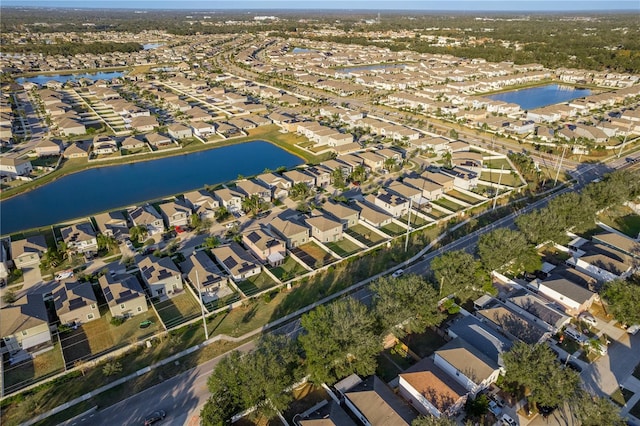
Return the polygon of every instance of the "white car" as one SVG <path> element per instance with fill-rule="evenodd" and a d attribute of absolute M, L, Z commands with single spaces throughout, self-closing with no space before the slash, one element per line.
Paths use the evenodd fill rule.
<path fill-rule="evenodd" d="M 391 276 L 393 277 L 391 278 L 396 278 L 400 277 L 404 274 L 404 270 L 402 269 L 398 269 L 398 270 L 394 272 Z"/>
<path fill-rule="evenodd" d="M 74 273 L 73 274 L 73 270 L 64 270 L 66 271 L 61 271 L 56 274 L 55 279 L 56 281 L 60 281 L 65 279 L 68 278 L 73 277 Z"/>
<path fill-rule="evenodd" d="M 501 420 L 503 425 L 508 426 L 514 426 L 517 424 L 513 418 L 508 415 L 509 414 L 504 413 L 502 416 Z"/>
<path fill-rule="evenodd" d="M 578 318 L 582 321 L 592 326 L 597 326 L 597 319 L 590 313 L 586 311 L 579 314 Z"/>

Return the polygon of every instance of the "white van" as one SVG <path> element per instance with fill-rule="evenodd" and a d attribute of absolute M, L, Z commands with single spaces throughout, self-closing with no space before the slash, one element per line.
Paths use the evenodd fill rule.
<path fill-rule="evenodd" d="M 583 334 L 578 331 L 578 330 L 571 326 L 567 326 L 564 331 L 564 334 L 572 338 L 582 345 L 587 343 L 589 339 Z"/>

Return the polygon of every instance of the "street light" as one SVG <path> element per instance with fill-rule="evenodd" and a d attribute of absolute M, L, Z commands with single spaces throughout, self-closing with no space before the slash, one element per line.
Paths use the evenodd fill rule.
<path fill-rule="evenodd" d="M 199 296 L 200 301 L 201 309 L 203 324 L 205 335 L 205 341 L 209 339 L 206 321 L 205 314 L 205 310 L 203 302 L 202 294 L 200 284 L 198 271 L 196 268 L 196 279 Z"/>

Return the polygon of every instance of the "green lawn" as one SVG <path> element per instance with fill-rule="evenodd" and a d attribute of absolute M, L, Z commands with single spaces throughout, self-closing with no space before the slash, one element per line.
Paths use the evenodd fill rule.
<path fill-rule="evenodd" d="M 380 228 L 382 231 L 391 236 L 398 236 L 404 234 L 407 230 L 403 227 L 393 222 L 390 223 Z"/>
<path fill-rule="evenodd" d="M 328 248 L 338 255 L 343 258 L 348 256 L 361 250 L 361 249 L 358 245 L 347 239 L 343 239 L 335 242 L 325 243 Z"/>
<path fill-rule="evenodd" d="M 238 292 L 234 291 L 233 293 L 218 299 L 214 301 L 206 302 L 204 305 L 208 312 L 212 312 L 218 309 L 231 304 L 239 300 L 240 300 L 241 296 Z"/>
<path fill-rule="evenodd" d="M 504 170 L 510 170 L 512 169 L 507 159 L 501 158 L 499 159 L 493 159 L 485 160 L 483 161 L 483 165 L 490 169 L 495 169 L 500 170 L 503 166 Z"/>
<path fill-rule="evenodd" d="M 283 264 L 273 268 L 269 271 L 282 281 L 287 281 L 290 279 L 308 272 L 306 269 L 291 257 L 287 256 Z"/>
<path fill-rule="evenodd" d="M 154 303 L 156 309 L 161 319 L 167 328 L 172 328 L 189 320 L 195 317 L 201 313 L 201 309 L 198 302 L 186 290 L 184 292 L 170 299 Z"/>
<path fill-rule="evenodd" d="M 388 382 L 392 380 L 400 374 L 401 370 L 383 353 L 377 356 L 377 364 L 376 375 L 382 379 L 383 381 Z"/>
<path fill-rule="evenodd" d="M 633 392 L 627 389 L 617 389 L 615 392 L 610 395 L 611 400 L 618 405 L 622 407 L 623 406 L 631 399 L 634 394 Z"/>
<path fill-rule="evenodd" d="M 247 296 L 253 295 L 263 290 L 265 290 L 274 286 L 277 284 L 267 273 L 262 272 L 239 283 L 238 286 L 243 293 Z"/>
<path fill-rule="evenodd" d="M 457 212 L 464 209 L 465 207 L 461 205 L 449 200 L 444 198 L 440 198 L 440 199 L 432 201 L 432 204 L 434 204 L 454 212 Z"/>
<path fill-rule="evenodd" d="M 433 208 L 428 212 L 424 212 L 427 216 L 435 220 L 438 220 L 447 216 L 448 216 L 448 214 L 439 210 L 435 208 Z"/>
<path fill-rule="evenodd" d="M 631 238 L 636 238 L 640 233 L 640 215 L 635 214 L 629 207 L 621 205 L 609 208 L 597 216 L 600 220 L 600 221 L 618 230 Z"/>
<path fill-rule="evenodd" d="M 372 230 L 361 224 L 357 224 L 349 228 L 344 232 L 348 233 L 352 237 L 356 239 L 360 242 L 370 247 L 374 246 L 386 240 L 387 238 L 379 233 Z"/>
<path fill-rule="evenodd" d="M 412 227 L 417 228 L 421 227 L 429 223 L 431 223 L 430 222 L 417 215 L 412 212 L 410 218 L 410 223 Z M 405 215 L 398 219 L 403 223 L 405 224 L 407 223 L 408 215 Z"/>
<path fill-rule="evenodd" d="M 3 371 L 4 388 L 5 392 L 9 393 L 21 388 L 29 385 L 48 376 L 64 371 L 64 362 L 60 345 L 56 342 L 50 350 L 39 355 L 33 359 L 12 366 L 6 361 Z"/>
<path fill-rule="evenodd" d="M 517 175 L 515 176 L 510 173 L 503 173 L 500 179 L 500 173 L 492 173 L 488 171 L 482 171 L 479 179 L 489 182 L 496 183 L 500 182 L 500 184 L 508 186 L 515 187 L 522 185 L 522 183 Z"/>
<path fill-rule="evenodd" d="M 461 192 L 456 190 L 452 190 L 447 192 L 447 195 L 463 201 L 470 204 L 474 205 L 479 203 L 484 200 L 482 200 L 479 198 L 473 197 Z"/>

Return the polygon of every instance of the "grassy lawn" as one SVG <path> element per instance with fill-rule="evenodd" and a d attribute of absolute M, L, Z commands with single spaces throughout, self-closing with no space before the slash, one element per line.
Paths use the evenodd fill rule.
<path fill-rule="evenodd" d="M 51 350 L 41 354 L 33 359 L 11 366 L 7 361 L 4 366 L 4 390 L 8 393 L 29 385 L 47 376 L 60 372 L 64 370 L 64 361 L 59 343 L 56 343 Z"/>
<path fill-rule="evenodd" d="M 214 301 L 206 302 L 204 305 L 208 312 L 210 312 L 228 305 L 240 300 L 241 296 L 238 292 L 234 291 L 233 293 L 218 299 Z"/>
<path fill-rule="evenodd" d="M 259 298 L 248 301 L 240 307 L 227 312 L 222 313 L 209 319 L 209 331 L 211 335 L 223 334 L 236 337 L 240 336 L 255 329 L 264 325 L 279 316 L 275 312 L 286 297 L 285 293 L 280 292 L 267 302 L 264 298 Z"/>
<path fill-rule="evenodd" d="M 490 169 L 495 169 L 499 170 L 504 167 L 504 170 L 511 170 L 511 167 L 507 159 L 501 158 L 498 159 L 493 159 L 485 160 L 483 161 L 483 165 Z"/>
<path fill-rule="evenodd" d="M 562 343 L 560 343 L 557 345 L 570 354 L 574 353 L 581 348 L 579 344 L 574 340 L 566 336 Z"/>
<path fill-rule="evenodd" d="M 293 249 L 292 252 L 301 260 L 310 267 L 316 269 L 330 263 L 335 261 L 336 259 L 320 247 L 314 242 L 310 242 Z"/>
<path fill-rule="evenodd" d="M 388 239 L 384 236 L 360 224 L 356 224 L 355 226 L 348 228 L 345 232 L 362 243 L 370 247 L 378 244 Z"/>
<path fill-rule="evenodd" d="M 167 328 L 172 328 L 189 320 L 200 314 L 201 314 L 201 309 L 197 301 L 186 291 L 181 294 L 170 299 L 160 302 L 154 302 L 155 307 L 161 319 Z"/>
<path fill-rule="evenodd" d="M 520 177 L 515 176 L 510 173 L 503 173 L 501 179 L 499 173 L 493 173 L 486 171 L 481 171 L 480 179 L 488 182 L 497 183 L 500 181 L 500 184 L 508 186 L 515 187 L 522 185 L 522 183 L 519 178 Z"/>
<path fill-rule="evenodd" d="M 161 330 L 158 318 L 152 310 L 145 313 L 135 316 L 118 326 L 110 324 L 112 317 L 109 311 L 103 313 L 100 318 L 83 324 L 77 329 L 62 333 L 60 337 L 66 365 L 71 368 L 76 361 L 94 356 L 121 346 L 138 341 Z M 150 327 L 143 329 L 139 327 L 140 322 L 147 320 L 154 322 Z"/>
<path fill-rule="evenodd" d="M 440 199 L 432 201 L 432 203 L 454 212 L 457 212 L 464 209 L 465 207 L 450 200 L 444 198 L 440 198 Z"/>
<path fill-rule="evenodd" d="M 431 218 L 435 220 L 438 220 L 447 216 L 448 216 L 448 214 L 437 209 L 433 208 L 428 212 L 424 212 L 424 214 Z"/>
<path fill-rule="evenodd" d="M 381 353 L 377 358 L 377 366 L 376 373 L 383 381 L 388 382 L 394 379 L 401 371 L 388 357 Z"/>
<path fill-rule="evenodd" d="M 598 217 L 602 222 L 618 230 L 631 238 L 636 238 L 640 232 L 640 216 L 636 214 L 629 208 L 625 206 L 616 206 L 608 209 L 601 213 Z"/>
<path fill-rule="evenodd" d="M 458 199 L 473 205 L 477 204 L 483 201 L 484 200 L 478 199 L 480 198 L 473 197 L 461 192 L 456 190 L 452 190 L 447 192 L 447 195 L 454 198 Z"/>
<path fill-rule="evenodd" d="M 266 272 L 260 272 L 262 273 L 253 276 L 239 283 L 238 286 L 243 293 L 247 296 L 250 296 L 259 292 L 265 290 L 274 286 L 277 284 Z"/>
<path fill-rule="evenodd" d="M 398 236 L 403 234 L 406 233 L 406 228 L 403 227 L 393 222 L 390 223 L 380 228 L 382 231 L 389 235 L 394 236 Z"/>
<path fill-rule="evenodd" d="M 361 250 L 361 248 L 357 245 L 351 241 L 347 239 L 343 239 L 335 242 L 325 243 L 326 246 L 335 253 L 344 258 L 348 256 Z"/>
<path fill-rule="evenodd" d="M 622 407 L 623 406 L 633 397 L 634 393 L 631 391 L 627 389 L 617 389 L 615 392 L 610 395 L 611 400 L 618 405 Z"/>
<path fill-rule="evenodd" d="M 410 334 L 401 340 L 406 344 L 408 348 L 421 358 L 429 357 L 429 356 L 446 343 L 447 342 L 434 331 L 428 328 L 425 332 L 418 334 Z"/>
<path fill-rule="evenodd" d="M 413 213 L 412 213 L 410 217 L 410 223 L 412 227 L 417 228 L 421 227 L 429 223 L 431 223 L 421 217 L 420 217 Z M 405 224 L 407 223 L 408 215 L 404 215 L 406 216 L 402 216 L 399 220 L 403 223 Z"/>
<path fill-rule="evenodd" d="M 291 257 L 287 255 L 287 257 L 282 265 L 270 269 L 270 272 L 282 281 L 286 281 L 292 278 L 303 274 L 309 271 L 306 269 Z"/>

